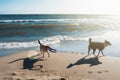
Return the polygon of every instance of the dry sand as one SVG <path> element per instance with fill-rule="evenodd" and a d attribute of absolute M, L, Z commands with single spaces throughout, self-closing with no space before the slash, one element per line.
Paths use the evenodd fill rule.
<path fill-rule="evenodd" d="M 110 57 L 106 56 L 97 58 L 92 55 L 88 56 L 85 56 L 88 54 L 72 53 L 50 53 L 50 57 L 48 59 L 47 54 L 45 54 L 45 58 L 43 58 L 47 60 L 45 60 L 36 62 L 34 65 L 36 67 L 32 70 L 24 69 L 22 69 L 23 65 L 23 60 L 19 60 L 9 64 L 9 62 L 13 61 L 20 58 L 25 58 L 28 54 L 29 53 L 33 53 L 38 51 L 30 50 L 32 51 L 26 51 L 18 53 L 3 57 L 0 58 L 0 80 L 120 80 L 120 59 L 118 58 Z M 37 65 L 41 65 L 43 66 L 42 71 L 41 71 Z"/>

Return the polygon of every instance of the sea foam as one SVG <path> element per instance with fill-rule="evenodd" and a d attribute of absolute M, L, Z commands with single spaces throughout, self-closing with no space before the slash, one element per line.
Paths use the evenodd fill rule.
<path fill-rule="evenodd" d="M 60 43 L 62 41 L 69 40 L 74 41 L 72 40 L 77 41 L 88 41 L 89 37 L 96 38 L 100 38 L 100 36 L 95 36 L 83 37 L 79 37 L 69 36 L 63 35 L 65 36 L 59 35 L 55 36 L 53 36 L 41 39 L 40 38 L 41 43 L 43 43 L 45 45 L 51 45 L 56 43 Z M 0 48 L 3 49 L 17 48 L 24 48 L 35 47 L 39 46 L 38 41 L 32 41 L 30 42 L 0 42 Z"/>

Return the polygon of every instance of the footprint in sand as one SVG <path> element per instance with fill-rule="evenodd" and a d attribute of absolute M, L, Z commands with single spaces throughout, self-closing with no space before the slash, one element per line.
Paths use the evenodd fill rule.
<path fill-rule="evenodd" d="M 110 72 L 108 70 L 104 70 L 104 72 Z"/>
<path fill-rule="evenodd" d="M 97 73 L 101 74 L 103 72 L 110 72 L 108 70 L 104 70 L 102 71 L 97 71 Z"/>
<path fill-rule="evenodd" d="M 88 71 L 89 74 L 94 73 L 92 71 Z"/>
<path fill-rule="evenodd" d="M 98 75 L 99 74 L 103 73 L 101 71 L 97 71 Z"/>

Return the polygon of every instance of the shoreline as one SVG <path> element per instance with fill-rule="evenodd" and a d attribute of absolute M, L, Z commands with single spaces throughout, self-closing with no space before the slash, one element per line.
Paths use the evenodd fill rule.
<path fill-rule="evenodd" d="M 10 80 L 8 79 L 15 80 L 17 79 L 22 80 L 55 80 L 53 79 L 58 80 L 120 80 L 119 74 L 120 72 L 119 68 L 120 66 L 120 58 L 111 57 L 107 56 L 97 58 L 92 55 L 88 56 L 85 56 L 88 54 L 70 53 L 50 53 L 50 57 L 48 59 L 47 54 L 45 54 L 45 58 L 43 58 L 47 60 L 41 61 L 39 61 L 34 64 L 34 66 L 38 65 L 42 65 L 43 66 L 43 70 L 42 72 L 36 68 L 34 70 L 22 69 L 23 65 L 23 60 L 21 60 L 14 62 L 10 64 L 7 64 L 10 62 L 20 58 L 26 58 L 29 53 L 39 53 L 38 51 L 32 50 L 28 50 L 30 51 L 25 51 L 17 53 L 2 57 L 0 57 L 0 72 L 3 72 L 1 73 L 0 74 L 0 80 Z"/>

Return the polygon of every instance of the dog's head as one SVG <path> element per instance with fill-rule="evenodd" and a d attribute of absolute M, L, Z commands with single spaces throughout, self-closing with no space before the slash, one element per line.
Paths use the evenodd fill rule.
<path fill-rule="evenodd" d="M 112 45 L 109 41 L 105 40 L 104 44 L 105 42 L 105 46 L 109 46 L 110 45 L 111 46 Z"/>

